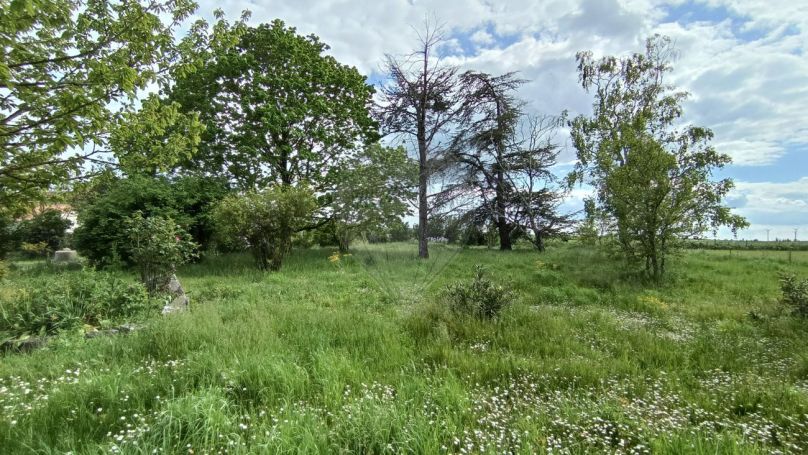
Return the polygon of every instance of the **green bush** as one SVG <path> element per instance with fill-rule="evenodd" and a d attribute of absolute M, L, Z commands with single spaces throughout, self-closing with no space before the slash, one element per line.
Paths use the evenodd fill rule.
<path fill-rule="evenodd" d="M 22 221 L 17 228 L 17 236 L 22 243 L 32 244 L 32 245 L 45 243 L 48 251 L 54 251 L 64 246 L 64 242 L 67 229 L 71 228 L 72 222 L 64 217 L 60 211 L 53 209 L 48 209 L 28 220 Z"/>
<path fill-rule="evenodd" d="M 455 313 L 473 316 L 479 319 L 491 319 L 497 317 L 504 308 L 512 303 L 514 299 L 514 293 L 501 285 L 496 285 L 488 278 L 484 267 L 477 265 L 475 269 L 475 276 L 471 283 L 458 282 L 450 285 L 445 289 L 444 294 L 449 303 L 449 308 Z"/>
<path fill-rule="evenodd" d="M 18 241 L 15 229 L 16 225 L 13 219 L 6 215 L 0 215 L 0 259 L 5 258 L 7 254 L 15 249 L 19 242 Z"/>
<path fill-rule="evenodd" d="M 781 289 L 783 296 L 782 301 L 793 309 L 794 314 L 801 317 L 808 317 L 808 279 L 800 279 L 793 275 L 783 275 L 780 281 L 781 285 Z"/>
<path fill-rule="evenodd" d="M 0 332 L 11 338 L 16 338 L 26 335 L 50 335 L 77 328 L 85 324 L 97 326 L 106 321 L 120 321 L 145 314 L 159 307 L 159 302 L 150 299 L 144 287 L 138 284 L 126 282 L 110 274 L 87 269 L 77 272 L 68 272 L 27 277 L 22 287 L 4 289 L 0 299 Z"/>
<path fill-rule="evenodd" d="M 127 236 L 127 249 L 132 261 L 138 269 L 141 281 L 149 293 L 164 292 L 177 266 L 187 262 L 196 255 L 195 250 L 197 246 L 189 239 L 190 235 L 186 232 L 170 218 L 159 216 L 144 218 L 141 212 L 137 212 L 125 220 L 124 224 Z"/>
<path fill-rule="evenodd" d="M 127 236 L 123 221 L 138 211 L 142 212 L 144 217 L 158 216 L 169 217 L 189 233 L 202 251 L 211 247 L 214 230 L 211 214 L 212 207 L 230 191 L 226 182 L 213 178 L 189 176 L 171 180 L 166 178 L 137 176 L 98 182 L 81 196 L 78 204 L 79 226 L 74 233 L 73 242 L 80 254 L 96 265 L 110 265 L 120 261 L 126 264 L 132 264 L 127 245 Z"/>
<path fill-rule="evenodd" d="M 285 257 L 291 249 L 293 235 L 311 222 L 316 203 L 313 193 L 307 188 L 276 186 L 261 192 L 250 192 L 240 195 L 232 195 L 222 200 L 213 212 L 220 240 L 223 244 L 246 243 L 252 253 L 258 267 L 262 270 L 279 270 Z"/>

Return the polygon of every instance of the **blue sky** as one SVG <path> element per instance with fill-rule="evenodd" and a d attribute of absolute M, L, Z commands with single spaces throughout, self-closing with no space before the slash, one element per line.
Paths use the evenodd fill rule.
<path fill-rule="evenodd" d="M 753 225 L 738 237 L 765 239 L 768 228 L 772 237 L 793 237 L 794 227 L 808 235 L 808 97 L 808 2 L 789 0 L 752 1 L 746 0 L 665 1 L 649 0 L 459 0 L 448 2 L 441 0 L 319 0 L 200 1 L 200 14 L 209 19 L 214 8 L 223 8 L 232 19 L 244 9 L 251 9 L 254 24 L 279 17 L 303 33 L 314 33 L 331 46 L 331 54 L 341 61 L 355 66 L 375 83 L 381 79 L 379 70 L 385 54 L 406 55 L 417 42 L 413 27 L 419 27 L 427 16 L 442 22 L 452 41 L 441 50 L 446 61 L 470 69 L 497 74 L 515 70 L 528 81 L 519 94 L 538 113 L 557 114 L 566 109 L 572 114 L 588 113 L 593 99 L 578 86 L 574 55 L 578 50 L 591 50 L 597 55 L 619 55 L 642 50 L 644 39 L 657 32 L 673 37 L 680 55 L 669 81 L 692 95 L 685 105 L 685 121 L 710 128 L 715 132 L 714 147 L 732 156 L 735 163 L 718 172 L 717 177 L 732 177 L 737 185 L 728 202 Z M 584 189 L 575 192 L 569 204 L 574 207 L 585 193 Z M 574 152 L 568 146 L 561 159 L 570 163 L 574 158 Z"/>

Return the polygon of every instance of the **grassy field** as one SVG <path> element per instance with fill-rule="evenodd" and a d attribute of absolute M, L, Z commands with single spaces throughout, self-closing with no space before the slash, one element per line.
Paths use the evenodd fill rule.
<path fill-rule="evenodd" d="M 677 261 L 669 282 L 661 287 L 644 286 L 624 277 L 619 266 L 597 251 L 571 244 L 554 244 L 544 255 L 527 250 L 507 252 L 434 246 L 429 262 L 415 259 L 416 245 L 357 246 L 350 257 L 334 255 L 331 249 L 297 250 L 280 273 L 259 273 L 246 256 L 213 257 L 180 270 L 179 277 L 194 302 L 191 313 L 151 319 L 146 328 L 132 334 L 86 340 L 79 335 L 64 335 L 44 350 L 0 357 L 0 453 L 612 453 L 805 453 L 808 449 L 808 322 L 793 318 L 779 303 L 778 273 L 790 271 L 808 277 L 808 261 L 772 255 L 689 251 Z M 449 313 L 440 291 L 449 283 L 471 278 L 474 265 L 483 264 L 493 279 L 512 288 L 519 298 L 495 321 L 481 321 Z M 18 269 L 3 287 L 24 281 L 30 269 Z"/>

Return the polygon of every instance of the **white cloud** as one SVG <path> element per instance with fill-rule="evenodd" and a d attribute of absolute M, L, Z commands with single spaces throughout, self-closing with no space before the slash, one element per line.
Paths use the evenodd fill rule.
<path fill-rule="evenodd" d="M 495 41 L 494 36 L 482 29 L 480 29 L 471 35 L 471 40 L 475 43 L 482 45 L 492 45 Z"/>

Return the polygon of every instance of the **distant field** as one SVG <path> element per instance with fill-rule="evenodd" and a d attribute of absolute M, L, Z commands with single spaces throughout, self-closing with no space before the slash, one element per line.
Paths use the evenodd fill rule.
<path fill-rule="evenodd" d="M 788 263 L 790 261 L 802 263 L 808 263 L 808 251 L 764 250 L 746 250 L 742 249 L 724 250 L 716 250 L 694 249 L 689 254 L 700 255 L 709 255 L 710 257 L 728 259 L 740 258 L 745 260 L 766 259 Z"/>
<path fill-rule="evenodd" d="M 808 276 L 808 254 L 764 251 L 687 251 L 671 268 L 671 280 L 659 288 L 636 283 L 602 252 L 571 244 L 552 244 L 545 254 L 433 246 L 430 261 L 418 261 L 414 244 L 357 245 L 350 256 L 335 255 L 333 249 L 298 250 L 279 273 L 260 273 L 245 255 L 211 257 L 178 273 L 193 302 L 191 313 L 150 320 L 148 327 L 132 334 L 84 341 L 80 333 L 66 334 L 43 351 L 0 357 L 0 452 L 5 453 L 526 453 L 738 453 L 808 453 L 808 321 L 794 319 L 779 302 L 778 275 L 784 271 Z M 514 291 L 518 299 L 495 321 L 479 321 L 450 313 L 440 291 L 449 283 L 472 278 L 474 264 L 484 264 L 493 279 Z M 8 296 L 33 273 L 46 273 L 34 266 L 18 269 L 0 288 L 0 295 Z"/>

